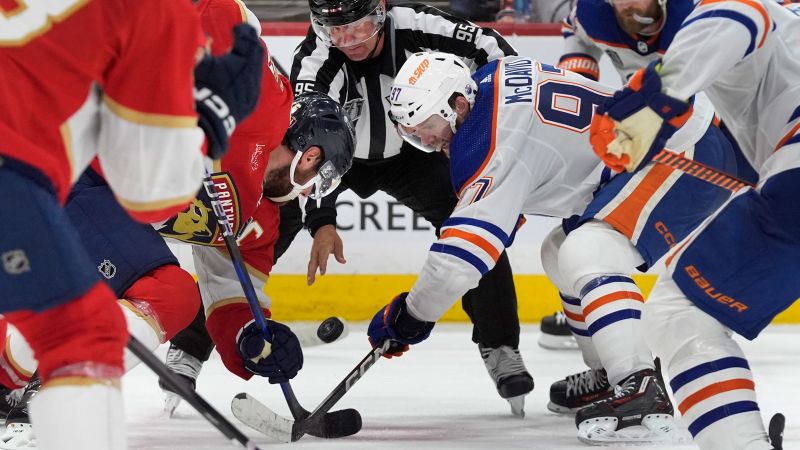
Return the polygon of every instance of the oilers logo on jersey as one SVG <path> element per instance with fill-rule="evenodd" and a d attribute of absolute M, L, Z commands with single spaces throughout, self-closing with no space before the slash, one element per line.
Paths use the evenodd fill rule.
<path fill-rule="evenodd" d="M 170 238 L 192 244 L 210 246 L 223 246 L 224 242 L 221 229 L 215 215 L 211 200 L 204 188 L 199 193 L 197 197 L 186 209 L 167 221 L 158 231 L 164 238 Z M 242 227 L 238 193 L 235 184 L 228 173 L 214 173 L 211 177 L 222 208 L 235 236 Z"/>

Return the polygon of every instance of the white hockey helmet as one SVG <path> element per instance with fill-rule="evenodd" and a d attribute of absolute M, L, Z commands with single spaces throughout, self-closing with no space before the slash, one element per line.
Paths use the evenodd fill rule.
<path fill-rule="evenodd" d="M 403 127 L 414 128 L 434 114 L 439 115 L 447 121 L 455 134 L 456 128 L 456 113 L 448 102 L 454 93 L 462 94 L 468 101 L 471 107 L 474 103 L 478 86 L 471 77 L 471 69 L 458 57 L 451 54 L 436 52 L 421 52 L 411 55 L 397 73 L 389 96 L 390 108 L 389 114 L 403 139 L 425 152 L 432 152 L 438 149 L 423 144 L 416 136 L 406 132 Z"/>

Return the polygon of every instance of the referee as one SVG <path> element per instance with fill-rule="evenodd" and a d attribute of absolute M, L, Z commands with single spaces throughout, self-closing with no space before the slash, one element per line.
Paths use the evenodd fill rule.
<path fill-rule="evenodd" d="M 437 231 L 453 210 L 457 200 L 450 179 L 448 158 L 442 153 L 424 153 L 402 140 L 388 116 L 388 96 L 395 74 L 410 54 L 421 51 L 438 51 L 456 54 L 474 69 L 496 59 L 517 53 L 495 30 L 480 27 L 431 7 L 419 4 L 387 5 L 385 0 L 309 0 L 313 25 L 295 53 L 290 78 L 296 96 L 310 90 L 326 93 L 343 105 L 355 123 L 357 144 L 353 166 L 342 180 L 342 188 L 348 188 L 364 199 L 382 190 L 428 220 Z M 463 295 L 462 306 L 474 324 L 473 337 L 501 397 L 510 400 L 514 413 L 520 413 L 524 396 L 533 389 L 533 381 L 526 369 L 518 350 L 520 332 L 515 291 L 508 257 L 504 251 L 493 270 L 484 276 L 478 287 Z M 317 269 L 324 274 L 329 254 L 343 262 L 342 242 L 336 231 L 335 194 L 330 194 L 320 206 L 308 201 L 305 223 L 314 237 L 308 275 L 309 284 L 313 283 Z M 282 223 L 283 231 L 293 226 L 288 223 Z M 287 211 L 282 213 L 282 219 L 292 215 Z M 300 225 L 295 221 L 294 232 L 299 231 Z"/>

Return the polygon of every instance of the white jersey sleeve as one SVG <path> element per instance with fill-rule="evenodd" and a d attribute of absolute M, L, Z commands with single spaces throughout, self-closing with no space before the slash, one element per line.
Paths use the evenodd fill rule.
<path fill-rule="evenodd" d="M 763 3 L 757 0 L 732 0 L 716 1 L 706 0 L 699 3 L 687 18 L 664 56 L 661 74 L 666 93 L 676 98 L 687 99 L 696 93 L 705 89 L 719 76 L 753 54 L 755 50 L 763 46 L 772 27 L 772 23 Z"/>
<path fill-rule="evenodd" d="M 505 135 L 498 143 L 486 166 L 463 191 L 460 199 L 450 218 L 444 222 L 439 239 L 432 246 L 419 277 L 407 299 L 409 311 L 416 318 L 428 321 L 436 321 L 467 291 L 477 286 L 482 276 L 493 268 L 504 249 L 510 244 L 521 217 L 520 212 L 534 178 L 526 165 L 516 163 L 514 156 L 523 143 L 524 136 L 520 134 Z"/>

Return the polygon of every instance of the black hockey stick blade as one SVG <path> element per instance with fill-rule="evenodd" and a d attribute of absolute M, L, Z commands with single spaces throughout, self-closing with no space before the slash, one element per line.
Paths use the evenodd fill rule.
<path fill-rule="evenodd" d="M 360 414 L 354 409 L 348 409 L 332 412 L 309 420 L 305 419 L 292 420 L 279 415 L 262 403 L 245 393 L 240 393 L 233 398 L 231 405 L 231 409 L 235 417 L 251 428 L 278 441 L 287 443 L 299 440 L 305 433 L 322 438 L 337 438 L 349 436 L 360 431 L 362 423 Z"/>
<path fill-rule="evenodd" d="M 127 348 L 160 378 L 166 386 L 179 395 L 205 418 L 227 438 L 236 445 L 249 450 L 260 450 L 252 441 L 198 394 L 176 378 L 177 376 L 169 368 L 156 358 L 153 353 L 133 336 L 131 335 L 127 344 Z"/>
<path fill-rule="evenodd" d="M 300 405 L 290 389 L 284 391 L 291 411 L 295 420 L 287 419 L 279 415 L 260 402 L 245 393 L 238 394 L 232 401 L 231 408 L 234 415 L 241 421 L 252 428 L 281 442 L 295 442 L 307 434 L 324 438 L 335 438 L 349 436 L 360 431 L 362 424 L 361 416 L 356 409 L 348 409 L 327 413 L 333 406 L 366 372 L 373 364 L 379 360 L 392 343 L 387 340 L 381 347 L 373 348 L 345 377 L 311 414 Z"/>

